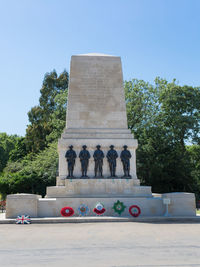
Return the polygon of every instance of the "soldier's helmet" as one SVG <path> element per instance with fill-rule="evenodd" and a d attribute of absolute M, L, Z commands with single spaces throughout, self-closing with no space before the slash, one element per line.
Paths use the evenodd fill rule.
<path fill-rule="evenodd" d="M 85 145 L 82 146 L 83 149 L 88 147 Z"/>
<path fill-rule="evenodd" d="M 111 150 L 113 147 L 114 149 L 114 145 L 110 145 Z"/>

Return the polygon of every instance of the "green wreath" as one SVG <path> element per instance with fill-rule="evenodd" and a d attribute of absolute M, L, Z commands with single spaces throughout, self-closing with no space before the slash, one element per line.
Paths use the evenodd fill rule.
<path fill-rule="evenodd" d="M 112 208 L 114 209 L 114 211 L 120 215 L 121 215 L 122 211 L 123 213 L 126 207 L 123 203 L 124 202 L 120 202 L 118 199 L 117 202 L 115 202 Z"/>

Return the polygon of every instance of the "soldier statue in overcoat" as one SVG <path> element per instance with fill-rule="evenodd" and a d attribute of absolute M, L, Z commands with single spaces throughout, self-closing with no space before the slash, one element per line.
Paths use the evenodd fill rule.
<path fill-rule="evenodd" d="M 87 146 L 85 145 L 82 146 L 83 149 L 80 151 L 79 156 L 81 163 L 82 178 L 84 178 L 88 177 L 87 174 L 88 167 L 90 156 L 90 154 L 88 150 L 86 150 Z"/>
<path fill-rule="evenodd" d="M 117 151 L 115 149 L 114 151 L 114 147 L 112 144 L 110 147 L 110 150 L 108 151 L 106 156 L 109 164 L 110 171 L 111 177 L 116 177 L 116 160 L 118 157 Z"/>
<path fill-rule="evenodd" d="M 96 146 L 97 150 L 96 149 L 93 155 L 93 156 L 95 163 L 94 171 L 95 173 L 95 177 L 100 176 L 98 177 L 103 177 L 103 162 L 104 154 L 102 150 L 100 150 L 101 146 L 99 145 Z"/>
<path fill-rule="evenodd" d="M 130 158 L 132 157 L 130 151 L 126 149 L 128 148 L 127 145 L 125 145 L 123 146 L 124 150 L 121 152 L 120 157 L 123 165 L 124 177 L 130 177 L 128 178 L 132 177 L 130 175 Z"/>
<path fill-rule="evenodd" d="M 69 150 L 66 151 L 65 157 L 68 163 L 68 174 L 67 178 L 71 178 L 73 177 L 73 173 L 75 164 L 75 160 L 77 156 L 75 151 L 73 150 L 73 146 L 71 146 L 73 145 L 69 146 Z"/>

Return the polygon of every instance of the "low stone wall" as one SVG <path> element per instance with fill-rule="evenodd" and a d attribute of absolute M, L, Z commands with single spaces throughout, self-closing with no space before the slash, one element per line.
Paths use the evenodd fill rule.
<path fill-rule="evenodd" d="M 32 217 L 37 217 L 38 215 L 38 199 L 42 197 L 40 195 L 28 194 L 13 194 L 7 196 L 6 207 L 6 218 L 15 218 L 19 215 L 23 215 L 26 214 L 31 216 Z"/>
<path fill-rule="evenodd" d="M 119 196 L 95 197 L 84 196 L 74 197 L 41 198 L 41 196 L 29 194 L 22 194 L 8 195 L 7 197 L 6 218 L 15 218 L 19 215 L 26 214 L 32 217 L 59 217 L 61 216 L 60 212 L 63 207 L 71 207 L 74 211 L 74 216 L 80 216 L 78 208 L 83 204 L 87 205 L 89 209 L 87 216 L 94 216 L 96 215 L 93 210 L 98 202 L 102 203 L 106 211 L 102 216 L 111 216 L 131 217 L 129 210 L 130 206 L 137 205 L 141 210 L 140 217 L 157 216 L 165 216 L 166 211 L 166 207 L 163 203 L 164 198 L 170 199 L 169 210 L 169 216 L 196 216 L 195 195 L 191 193 L 169 193 L 158 196 L 144 197 Z M 114 205 L 118 200 L 123 203 L 126 207 L 120 216 L 113 208 Z"/>

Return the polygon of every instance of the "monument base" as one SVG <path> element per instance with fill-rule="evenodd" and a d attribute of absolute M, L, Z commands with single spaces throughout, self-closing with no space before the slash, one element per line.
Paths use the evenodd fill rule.
<path fill-rule="evenodd" d="M 84 204 L 88 207 L 88 212 L 85 217 L 103 216 L 116 217 L 116 216 L 125 217 L 132 217 L 129 211 L 130 207 L 134 205 L 139 207 L 141 211 L 140 217 L 166 216 L 166 206 L 163 200 L 168 199 L 170 203 L 168 207 L 168 216 L 196 216 L 196 212 L 195 197 L 193 193 L 178 193 L 156 194 L 146 196 L 142 195 L 142 189 L 140 192 L 140 196 L 132 195 L 128 193 L 124 195 L 113 194 L 92 196 L 82 194 L 76 195 L 70 195 L 66 196 L 66 192 L 64 197 L 51 197 L 41 198 L 41 196 L 29 194 L 23 194 L 7 195 L 6 218 L 15 218 L 19 215 L 25 214 L 29 215 L 33 218 L 42 217 L 61 217 L 61 209 L 65 207 L 71 207 L 74 211 L 73 217 L 80 216 L 79 207 Z M 106 211 L 101 215 L 96 215 L 94 211 L 97 203 L 102 203 Z M 114 204 L 118 202 L 119 200 L 125 207 L 124 211 L 119 215 L 114 208 Z M 144 189 L 145 194 L 150 191 Z M 53 192 L 50 189 L 52 196 L 53 196 Z"/>
<path fill-rule="evenodd" d="M 102 197 L 104 196 L 111 197 L 116 195 L 127 196 L 141 196 L 150 197 L 152 196 L 151 187 L 149 186 L 139 186 L 139 180 L 137 179 L 94 179 L 67 179 L 63 180 L 64 184 L 59 185 L 55 186 L 47 187 L 47 193 L 46 198 L 52 197 L 56 198 L 63 197 L 74 197 L 85 196 L 92 197 L 98 196 Z"/>

